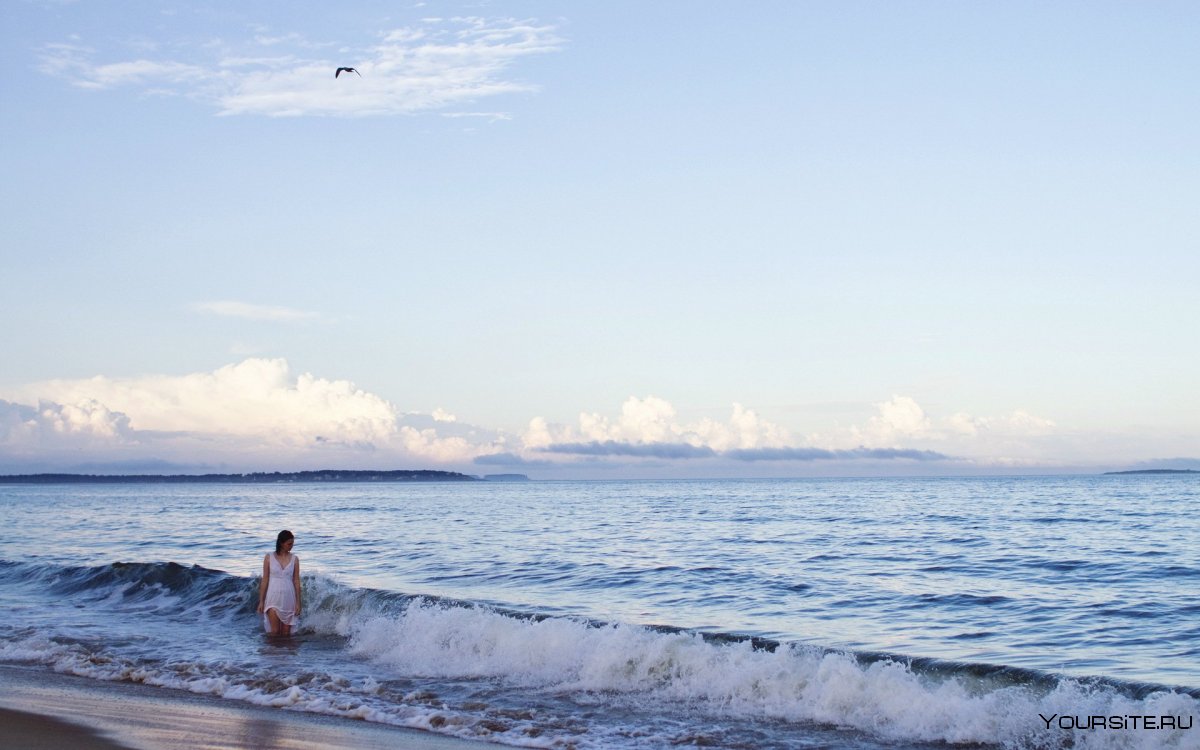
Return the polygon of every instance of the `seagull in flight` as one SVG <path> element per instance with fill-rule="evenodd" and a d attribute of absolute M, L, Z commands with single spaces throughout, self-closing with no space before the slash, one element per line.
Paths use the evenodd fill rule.
<path fill-rule="evenodd" d="M 358 72 L 355 68 L 351 67 L 338 67 L 335 73 L 335 78 L 339 77 L 342 72 L 350 73 L 353 72 L 361 77 L 361 73 Z"/>

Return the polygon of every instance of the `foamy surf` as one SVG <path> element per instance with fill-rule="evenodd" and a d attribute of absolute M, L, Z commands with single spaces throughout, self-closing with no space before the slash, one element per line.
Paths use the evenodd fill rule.
<path fill-rule="evenodd" d="M 255 579 L 194 566 L 157 563 L 64 567 L 1 563 L 0 582 L 24 626 L 0 625 L 0 662 L 42 664 L 57 671 L 97 679 L 130 681 L 290 709 L 351 717 L 522 746 L 587 748 L 689 744 L 733 745 L 749 735 L 759 747 L 786 747 L 802 736 L 851 747 L 969 744 L 1018 748 L 1197 748 L 1200 730 L 1190 726 L 1200 711 L 1197 695 L 1181 689 L 1069 678 L 1027 670 L 854 653 L 795 643 L 766 643 L 729 633 L 719 637 L 683 630 L 504 611 L 478 604 L 406 596 L 400 593 L 349 587 L 325 576 L 305 576 L 306 622 L 299 638 L 289 645 L 253 638 Z M 66 631 L 27 610 L 43 597 L 71 597 L 108 626 Z M 1099 728 L 1090 717 L 1172 717 L 1170 728 Z"/>

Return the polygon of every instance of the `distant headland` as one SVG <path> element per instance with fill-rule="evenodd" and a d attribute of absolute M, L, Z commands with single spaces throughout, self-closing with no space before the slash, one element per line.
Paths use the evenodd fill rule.
<path fill-rule="evenodd" d="M 503 473 L 501 474 L 488 474 L 481 477 L 484 481 L 501 482 L 525 482 L 531 480 L 526 474 L 510 473 Z"/>
<path fill-rule="evenodd" d="M 1143 475 L 1150 474 L 1154 475 L 1161 474 L 1200 474 L 1200 471 L 1189 469 L 1145 469 L 1141 470 L 1117 471 L 1109 472 L 1105 472 L 1105 475 Z"/>
<path fill-rule="evenodd" d="M 361 470 L 318 470 L 291 472 L 260 472 L 241 474 L 196 474 L 153 475 L 149 474 L 111 475 L 51 473 L 16 475 L 0 475 L 0 484 L 102 484 L 147 483 L 190 484 L 205 483 L 267 484 L 272 483 L 361 482 L 465 482 L 488 481 L 527 481 L 528 477 L 521 475 L 500 475 L 480 477 L 455 472 L 431 470 L 399 470 L 383 471 Z"/>

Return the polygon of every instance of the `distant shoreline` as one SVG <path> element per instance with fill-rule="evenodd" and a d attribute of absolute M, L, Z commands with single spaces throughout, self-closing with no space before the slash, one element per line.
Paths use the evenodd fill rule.
<path fill-rule="evenodd" d="M 251 484 L 340 482 L 364 483 L 379 482 L 479 482 L 486 479 L 457 472 L 430 470 L 400 470 L 382 471 L 360 470 L 317 470 L 292 472 L 258 472 L 242 474 L 228 473 L 158 475 L 146 474 L 108 475 L 59 473 L 50 473 L 15 475 L 0 475 L 0 484 L 132 484 L 155 483 L 183 484 L 220 483 Z"/>
<path fill-rule="evenodd" d="M 1189 469 L 1146 469 L 1142 470 L 1117 471 L 1109 472 L 1105 472 L 1105 475 L 1134 475 L 1157 474 L 1200 474 L 1200 471 Z"/>

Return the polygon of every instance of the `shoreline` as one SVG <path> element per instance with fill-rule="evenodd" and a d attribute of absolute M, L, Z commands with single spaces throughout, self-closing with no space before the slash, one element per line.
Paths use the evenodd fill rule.
<path fill-rule="evenodd" d="M 0 665 L 0 723 L 5 727 L 6 747 L 30 749 L 69 747 L 85 750 L 173 750 L 180 747 L 203 747 L 209 750 L 390 750 L 478 750 L 491 744 L 484 738 L 469 740 L 415 729 L 334 716 L 253 705 L 238 701 L 127 682 L 110 682 L 54 672 L 38 667 Z"/>

